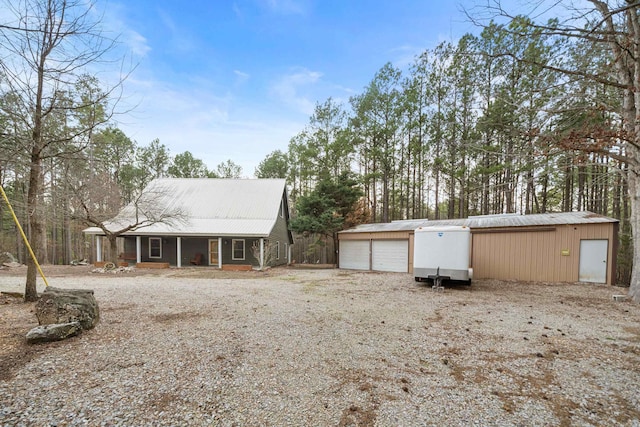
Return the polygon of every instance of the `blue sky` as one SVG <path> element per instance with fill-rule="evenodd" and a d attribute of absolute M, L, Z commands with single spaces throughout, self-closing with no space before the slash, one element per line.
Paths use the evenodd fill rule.
<path fill-rule="evenodd" d="M 275 149 L 286 151 L 290 139 L 304 129 L 316 103 L 331 98 L 347 104 L 350 96 L 361 93 L 377 71 L 388 61 L 405 70 L 417 54 L 445 40 L 455 41 L 465 32 L 478 30 L 466 21 L 459 2 L 415 0 L 211 0 L 204 1 L 134 0 L 127 2 L 110 2 L 103 4 L 109 29 L 119 32 L 123 46 L 130 50 L 137 67 L 127 80 L 121 109 L 135 106 L 134 110 L 116 117 L 118 126 L 141 146 L 156 138 L 168 147 L 174 156 L 187 150 L 205 162 L 210 169 L 229 158 L 242 166 L 244 176 L 252 178 L 256 165 Z"/>

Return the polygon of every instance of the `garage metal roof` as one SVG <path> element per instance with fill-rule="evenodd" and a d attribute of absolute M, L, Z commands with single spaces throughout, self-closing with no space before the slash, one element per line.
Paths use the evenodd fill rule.
<path fill-rule="evenodd" d="M 385 232 L 408 231 L 412 231 L 426 223 L 428 221 L 424 219 L 417 220 L 409 220 L 395 221 L 388 223 L 360 224 L 354 228 L 342 231 L 339 233 L 350 233 L 355 232 L 359 233 L 364 232 Z"/>
<path fill-rule="evenodd" d="M 143 192 L 145 198 L 139 211 L 172 217 L 167 222 L 160 222 L 123 234 L 130 235 L 230 236 L 246 236 L 267 237 L 273 228 L 279 215 L 281 201 L 285 191 L 285 179 L 222 179 L 200 178 L 163 178 L 152 181 Z M 128 224 L 135 223 L 136 211 L 135 205 L 131 204 L 122 209 L 120 213 L 106 224 L 108 229 L 115 230 L 122 229 Z M 89 234 L 103 234 L 99 228 L 93 227 L 83 231 Z"/>
<path fill-rule="evenodd" d="M 472 229 L 545 226 L 573 224 L 618 223 L 617 219 L 600 215 L 587 211 L 574 212 L 550 213 L 525 215 L 517 214 L 508 214 L 473 216 L 463 219 L 450 219 L 429 221 L 425 219 L 417 220 L 395 221 L 390 223 L 370 224 L 364 224 L 348 230 L 341 231 L 341 233 L 385 232 L 398 231 L 412 231 L 419 227 L 425 227 L 449 225 L 466 226 Z"/>

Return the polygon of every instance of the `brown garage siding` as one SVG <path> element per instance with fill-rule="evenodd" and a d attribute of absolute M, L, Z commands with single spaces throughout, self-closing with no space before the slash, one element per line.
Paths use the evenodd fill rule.
<path fill-rule="evenodd" d="M 474 270 L 474 278 L 491 278 L 505 280 L 572 282 L 578 281 L 580 248 L 580 240 L 585 239 L 605 239 L 609 240 L 607 281 L 610 285 L 615 274 L 614 248 L 616 223 L 600 224 L 562 225 L 551 227 L 538 227 L 491 229 L 472 229 L 473 236 L 472 253 L 472 266 Z M 561 254 L 568 249 L 568 255 Z"/>

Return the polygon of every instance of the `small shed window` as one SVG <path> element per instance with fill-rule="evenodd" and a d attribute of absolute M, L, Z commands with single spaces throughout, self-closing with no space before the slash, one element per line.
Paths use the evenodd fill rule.
<path fill-rule="evenodd" d="M 245 258 L 245 241 L 242 239 L 233 239 L 232 242 L 232 251 L 233 249 L 232 258 L 234 260 L 244 260 Z"/>
<path fill-rule="evenodd" d="M 280 211 L 279 213 L 280 217 L 284 218 L 285 203 L 283 198 L 281 201 L 280 207 Z"/>
<path fill-rule="evenodd" d="M 161 238 L 154 237 L 150 237 L 149 240 L 149 258 L 162 258 L 162 242 Z"/>
<path fill-rule="evenodd" d="M 276 259 L 280 260 L 280 243 L 278 240 L 276 243 L 275 249 L 276 255 Z"/>

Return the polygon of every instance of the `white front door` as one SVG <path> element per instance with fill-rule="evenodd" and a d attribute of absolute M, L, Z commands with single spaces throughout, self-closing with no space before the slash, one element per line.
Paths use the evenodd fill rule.
<path fill-rule="evenodd" d="M 579 282 L 602 283 L 606 283 L 607 273 L 607 262 L 608 240 L 581 240 L 580 245 L 579 278 Z"/>

